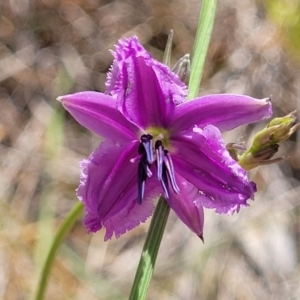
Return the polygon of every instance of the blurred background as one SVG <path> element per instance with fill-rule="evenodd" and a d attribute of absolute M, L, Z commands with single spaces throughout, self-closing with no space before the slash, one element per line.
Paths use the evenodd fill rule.
<path fill-rule="evenodd" d="M 161 61 L 169 30 L 174 29 L 174 38 L 172 64 L 186 53 L 191 53 L 197 25 L 201 1 L 185 0 L 4 0 L 0 4 L 0 228 L 0 299 L 31 299 L 37 284 L 42 264 L 56 229 L 68 211 L 77 201 L 75 193 L 79 178 L 78 161 L 88 156 L 101 140 L 77 124 L 61 107 L 55 99 L 62 94 L 86 90 L 104 91 L 106 74 L 113 59 L 109 51 L 120 37 L 137 35 L 140 41 L 155 58 Z M 227 300 L 280 299 L 300 299 L 300 162 L 299 131 L 280 147 L 279 155 L 290 156 L 284 162 L 251 170 L 249 176 L 257 183 L 259 191 L 250 206 L 234 216 L 216 215 L 213 211 L 205 210 L 205 245 L 181 223 L 173 213 L 169 218 L 147 299 L 209 299 Z M 258 98 L 273 96 L 274 116 L 282 116 L 300 107 L 300 0 L 220 0 L 212 38 L 207 58 L 200 94 L 219 93 L 239 93 Z M 119 238 L 103 243 L 104 231 L 88 235 L 79 220 L 60 249 L 53 267 L 45 299 L 100 299 L 127 299 L 149 222 Z M 227 142 L 248 141 L 266 123 L 260 123 L 235 130 L 224 137 Z"/>

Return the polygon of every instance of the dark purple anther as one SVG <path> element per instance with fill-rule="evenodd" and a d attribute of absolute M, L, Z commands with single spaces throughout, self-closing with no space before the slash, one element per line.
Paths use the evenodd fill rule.
<path fill-rule="evenodd" d="M 166 149 L 164 152 L 164 164 L 166 168 L 168 175 L 169 178 L 171 182 L 172 187 L 175 193 L 178 194 L 180 193 L 180 190 L 176 182 L 175 173 L 173 163 L 170 155 L 168 151 Z"/>
<path fill-rule="evenodd" d="M 145 188 L 145 184 L 147 177 L 147 172 L 145 167 L 145 163 L 147 166 L 147 163 L 146 156 L 143 156 L 140 161 L 138 165 L 138 197 L 137 201 L 140 205 L 141 204 L 144 196 Z"/>
<path fill-rule="evenodd" d="M 160 181 L 161 181 L 162 186 L 164 193 L 165 198 L 168 199 L 170 198 L 169 188 L 167 172 L 166 166 L 163 163 L 162 172 L 162 177 Z"/>
<path fill-rule="evenodd" d="M 164 157 L 164 151 L 162 143 L 159 139 L 155 144 L 156 157 L 157 169 L 157 176 L 158 180 L 161 180 L 162 178 L 162 173 Z"/>
<path fill-rule="evenodd" d="M 153 138 L 152 135 L 148 134 L 143 134 L 140 139 L 143 146 L 145 150 L 146 155 L 148 163 L 151 164 L 153 161 L 153 155 L 152 142 Z"/>

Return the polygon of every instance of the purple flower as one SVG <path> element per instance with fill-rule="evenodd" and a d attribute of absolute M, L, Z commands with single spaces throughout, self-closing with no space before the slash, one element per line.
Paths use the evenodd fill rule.
<path fill-rule="evenodd" d="M 153 213 L 155 199 L 162 193 L 170 206 L 184 223 L 202 239 L 203 233 L 203 207 L 213 208 L 219 213 L 232 213 L 239 210 L 241 206 L 247 206 L 247 200 L 253 197 L 256 187 L 253 182 L 248 181 L 246 171 L 233 160 L 227 150 L 220 131 L 229 130 L 244 124 L 258 121 L 271 116 L 272 111 L 269 99 L 258 100 L 247 96 L 228 94 L 203 96 L 186 102 L 187 88 L 170 69 L 152 58 L 139 43 L 136 37 L 120 40 L 113 55 L 115 59 L 108 75 L 106 93 L 92 92 L 82 92 L 59 97 L 63 105 L 80 124 L 107 139 L 86 159 L 81 162 L 81 177 L 77 195 L 84 204 L 86 213 L 84 224 L 91 233 L 106 227 L 105 241 L 114 235 L 118 237 L 143 222 Z"/>

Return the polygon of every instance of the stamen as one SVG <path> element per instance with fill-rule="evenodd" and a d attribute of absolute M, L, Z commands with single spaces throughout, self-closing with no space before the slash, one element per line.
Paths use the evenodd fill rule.
<path fill-rule="evenodd" d="M 173 163 L 170 155 L 168 151 L 166 149 L 164 152 L 164 164 L 166 168 L 168 176 L 170 179 L 172 187 L 175 193 L 178 194 L 180 193 L 180 190 L 176 182 L 175 173 Z"/>
<path fill-rule="evenodd" d="M 155 153 L 153 153 L 152 142 L 153 144 L 153 136 L 149 134 L 145 134 L 140 137 L 141 142 L 138 149 L 138 157 L 133 158 L 129 161 L 135 162 L 139 159 L 138 168 L 138 197 L 137 202 L 141 205 L 145 192 L 145 185 L 147 178 L 152 176 L 152 173 L 150 169 L 151 165 L 154 161 L 154 154 L 157 170 L 157 178 L 161 183 L 163 190 L 164 195 L 166 199 L 170 198 L 169 181 L 175 194 L 179 194 L 180 190 L 177 184 L 175 174 L 173 163 L 170 155 L 168 151 L 164 149 L 163 143 L 161 139 L 156 140 L 154 150 L 155 148 Z"/>
<path fill-rule="evenodd" d="M 145 188 L 145 184 L 147 177 L 147 176 L 144 165 L 143 161 L 144 159 L 142 158 L 138 165 L 138 196 L 137 200 L 138 204 L 141 204 L 144 196 Z"/>
<path fill-rule="evenodd" d="M 161 182 L 163 189 L 165 198 L 168 199 L 170 196 L 169 191 L 169 187 L 167 175 L 167 170 L 164 164 L 163 166 Z"/>
<path fill-rule="evenodd" d="M 159 140 L 157 140 L 155 144 L 156 155 L 157 169 L 157 176 L 158 180 L 161 180 L 162 178 L 163 160 L 164 156 L 164 152 L 162 142 Z"/>
<path fill-rule="evenodd" d="M 151 172 L 149 164 L 148 164 L 146 159 L 144 158 L 140 160 L 142 161 L 141 162 L 144 168 L 145 174 L 146 172 L 147 177 L 151 177 L 152 176 L 152 172 Z"/>
<path fill-rule="evenodd" d="M 153 158 L 152 141 L 153 139 L 152 135 L 148 134 L 143 134 L 140 139 L 145 151 L 148 163 L 150 164 L 152 163 L 154 159 Z M 140 149 L 139 150 L 140 152 Z"/>

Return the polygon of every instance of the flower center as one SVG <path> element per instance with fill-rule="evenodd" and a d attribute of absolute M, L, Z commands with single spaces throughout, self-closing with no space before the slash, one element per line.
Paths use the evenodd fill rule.
<path fill-rule="evenodd" d="M 144 196 L 145 190 L 145 186 L 147 178 L 152 176 L 151 167 L 154 163 L 157 169 L 157 178 L 161 183 L 165 197 L 168 198 L 170 197 L 169 186 L 169 181 L 171 185 L 173 190 L 176 194 L 180 194 L 180 190 L 176 182 L 175 173 L 173 163 L 170 154 L 164 145 L 168 144 L 168 135 L 164 136 L 163 132 L 159 132 L 155 137 L 151 134 L 143 134 L 140 138 L 140 142 L 138 150 L 139 157 L 138 170 L 138 203 L 141 204 Z M 157 133 L 152 130 L 151 133 Z"/>
<path fill-rule="evenodd" d="M 159 140 L 163 143 L 164 147 L 168 148 L 170 145 L 170 135 L 168 131 L 169 130 L 163 129 L 165 128 L 155 127 L 151 127 L 147 128 L 146 132 L 153 137 L 154 145 L 156 141 Z"/>

